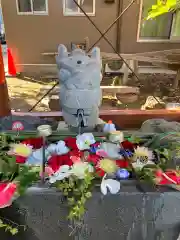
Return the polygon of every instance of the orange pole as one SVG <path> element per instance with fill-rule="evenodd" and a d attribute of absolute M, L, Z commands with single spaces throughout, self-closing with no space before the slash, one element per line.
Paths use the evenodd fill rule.
<path fill-rule="evenodd" d="M 1 43 L 0 45 L 0 117 L 3 117 L 11 115 L 11 111 L 9 98 L 7 86 L 5 76 L 4 65 L 2 51 Z"/>

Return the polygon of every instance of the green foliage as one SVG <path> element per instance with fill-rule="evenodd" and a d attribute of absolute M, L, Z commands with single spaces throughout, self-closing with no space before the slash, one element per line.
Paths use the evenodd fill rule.
<path fill-rule="evenodd" d="M 39 173 L 38 169 L 19 164 L 16 163 L 16 158 L 7 154 L 9 147 L 10 144 L 15 142 L 15 141 L 12 137 L 1 134 L 0 137 L 0 182 L 12 182 L 12 181 L 16 183 L 18 187 L 18 191 L 17 196 L 22 195 L 26 190 L 26 189 L 39 179 Z M 13 235 L 14 235 L 18 233 L 18 227 L 17 229 L 18 224 L 15 223 L 7 219 L 6 218 L 6 222 L 10 222 L 10 224 L 6 223 L 5 224 L 1 218 L 0 219 L 0 228 L 4 228 L 6 232 L 7 231 L 8 231 Z"/>
<path fill-rule="evenodd" d="M 153 165 L 149 166 L 146 166 L 141 169 L 136 169 L 136 173 L 139 179 L 140 180 L 145 181 L 154 185 L 155 183 L 155 173 L 154 175 L 155 171 L 159 168 L 157 167 L 159 166 Z"/>
<path fill-rule="evenodd" d="M 157 0 L 157 1 L 156 5 L 153 5 L 152 7 L 149 11 L 147 18 L 144 20 L 147 20 L 152 19 L 169 12 L 171 11 L 175 11 L 180 8 L 180 0 Z"/>
<path fill-rule="evenodd" d="M 71 220 L 80 221 L 82 218 L 85 212 L 85 204 L 90 197 L 92 196 L 91 189 L 94 177 L 92 173 L 90 173 L 87 171 L 83 180 L 78 178 L 74 176 L 72 176 L 68 179 L 62 180 L 64 181 L 59 181 L 56 185 L 57 188 L 62 191 L 63 195 L 67 198 L 68 204 L 70 208 L 68 219 Z"/>
<path fill-rule="evenodd" d="M 8 224 L 4 223 L 2 219 L 0 219 L 0 228 L 4 228 L 6 232 L 8 231 L 9 232 L 13 235 L 16 235 L 18 232 L 18 228 L 17 227 L 13 227 Z"/>

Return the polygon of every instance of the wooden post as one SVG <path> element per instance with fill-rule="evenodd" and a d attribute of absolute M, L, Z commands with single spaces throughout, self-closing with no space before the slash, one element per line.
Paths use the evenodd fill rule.
<path fill-rule="evenodd" d="M 125 65 L 127 64 L 124 64 L 124 72 L 123 81 L 123 85 L 126 85 L 128 81 L 129 72 L 129 68 Z M 126 61 L 128 64 L 129 66 L 130 61 L 126 60 Z"/>
<path fill-rule="evenodd" d="M 3 117 L 11 115 L 11 111 L 10 106 L 8 92 L 5 76 L 4 65 L 2 51 L 1 43 L 0 45 L 0 117 Z"/>
<path fill-rule="evenodd" d="M 135 76 L 134 74 L 132 78 L 135 82 L 137 80 L 136 76 L 138 75 L 138 61 L 136 60 L 132 60 L 132 63 L 133 67 L 132 67 L 134 71 L 134 73 L 137 75 Z"/>
<path fill-rule="evenodd" d="M 174 80 L 173 84 L 173 88 L 178 88 L 179 84 L 180 76 L 180 69 L 178 69 L 176 77 Z"/>

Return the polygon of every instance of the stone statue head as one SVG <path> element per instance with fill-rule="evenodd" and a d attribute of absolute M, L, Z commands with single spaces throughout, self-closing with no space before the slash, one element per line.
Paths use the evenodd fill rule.
<path fill-rule="evenodd" d="M 88 56 L 82 49 L 75 49 L 70 53 L 68 53 L 67 48 L 63 45 L 59 45 L 58 50 L 58 54 L 56 58 L 57 65 L 60 84 L 60 100 L 62 108 L 63 115 L 66 122 L 69 126 L 77 127 L 79 123 L 77 117 L 77 113 L 79 109 L 83 110 L 84 114 L 85 125 L 89 127 L 95 127 L 99 114 L 99 108 L 102 99 L 102 95 L 100 85 L 102 79 L 101 70 L 102 64 L 100 54 L 100 49 L 96 47 L 91 52 Z"/>

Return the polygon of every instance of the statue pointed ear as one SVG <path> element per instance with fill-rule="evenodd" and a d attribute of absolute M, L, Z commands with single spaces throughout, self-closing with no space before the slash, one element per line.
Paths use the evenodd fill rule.
<path fill-rule="evenodd" d="M 68 57 L 68 55 L 67 48 L 62 44 L 61 43 L 58 47 L 58 57 L 62 58 L 67 57 Z"/>
<path fill-rule="evenodd" d="M 94 47 L 91 52 L 91 58 L 98 60 L 96 61 L 101 61 L 101 59 L 100 48 L 96 47 Z"/>

